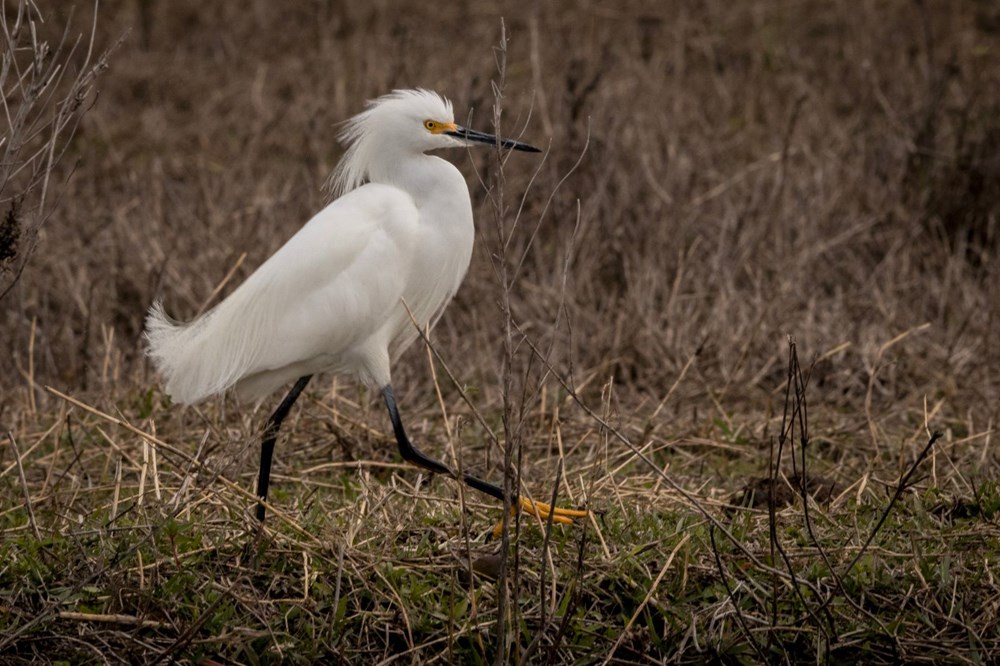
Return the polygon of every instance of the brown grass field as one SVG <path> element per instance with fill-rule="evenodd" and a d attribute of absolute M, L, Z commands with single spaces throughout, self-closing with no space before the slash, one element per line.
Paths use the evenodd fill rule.
<path fill-rule="evenodd" d="M 1000 124 L 1000 4 L 990 0 L 747 0 L 743 2 L 403 2 L 120 0 L 91 5 L 35 0 L 33 33 L 22 1 L 6 0 L 2 34 L 5 131 L 0 153 L 0 663 L 398 664 L 995 663 L 1000 657 Z M 500 483 L 506 475 L 529 495 L 594 511 L 580 526 L 547 525 L 522 514 L 498 542 L 482 538 L 503 510 L 491 499 L 401 464 L 379 396 L 346 378 L 320 377 L 293 410 L 277 446 L 267 524 L 258 531 L 252 514 L 261 427 L 280 396 L 250 406 L 224 396 L 190 408 L 171 404 L 143 353 L 142 319 L 156 297 L 185 321 L 220 300 L 325 204 L 321 186 L 341 155 L 336 126 L 382 92 L 420 85 L 452 98 L 458 121 L 492 132 L 495 102 L 503 109 L 500 130 L 545 148 L 540 155 L 452 151 L 447 156 L 467 175 L 477 220 L 476 254 L 463 287 L 426 343 L 417 342 L 394 367 L 393 382 L 412 436 L 427 452 Z"/>

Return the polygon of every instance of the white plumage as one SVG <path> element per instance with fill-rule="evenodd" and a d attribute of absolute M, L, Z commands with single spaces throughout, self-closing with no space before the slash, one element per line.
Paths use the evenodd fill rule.
<path fill-rule="evenodd" d="M 423 152 L 436 148 L 467 145 L 455 124 L 450 103 L 430 91 L 397 91 L 372 102 L 367 110 L 349 121 L 340 136 L 349 146 L 331 181 L 332 191 L 343 194 L 314 217 L 218 306 L 189 324 L 178 324 L 167 316 L 158 302 L 150 309 L 146 329 L 149 354 L 166 381 L 166 391 L 178 402 L 193 403 L 233 387 L 243 400 L 265 396 L 298 377 L 325 371 L 354 374 L 378 388 L 390 383 L 390 355 L 398 354 L 416 339 L 418 334 L 403 305 L 404 301 L 421 326 L 432 324 L 461 284 L 470 262 L 474 236 L 471 202 L 463 176 L 451 163 Z M 429 120 L 446 129 L 435 133 L 425 127 Z"/>
<path fill-rule="evenodd" d="M 421 328 L 433 325 L 458 288 L 470 263 L 474 234 L 470 196 L 463 177 L 452 164 L 424 153 L 433 149 L 482 143 L 538 153 L 534 147 L 457 126 L 449 101 L 425 90 L 402 90 L 374 100 L 365 111 L 348 121 L 340 136 L 348 148 L 328 184 L 337 198 L 303 227 L 220 304 L 188 325 L 171 321 L 158 301 L 150 310 L 145 327 L 149 355 L 166 381 L 166 390 L 177 402 L 192 403 L 232 388 L 244 399 L 259 399 L 296 380 L 263 429 L 258 487 L 257 519 L 264 521 L 273 450 L 281 423 L 313 375 L 320 372 L 353 373 L 382 392 L 402 458 L 432 472 L 447 475 L 497 499 L 508 500 L 543 519 L 567 524 L 588 512 L 553 507 L 524 498 L 506 497 L 502 488 L 469 474 L 459 474 L 415 448 L 406 434 L 390 382 L 390 357 L 401 352 L 420 335 L 406 308 Z"/>

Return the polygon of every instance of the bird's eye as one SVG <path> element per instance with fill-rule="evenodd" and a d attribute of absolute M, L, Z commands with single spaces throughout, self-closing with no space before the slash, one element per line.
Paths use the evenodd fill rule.
<path fill-rule="evenodd" d="M 437 124 L 435 121 L 431 120 L 426 120 L 424 123 L 425 128 L 430 131 L 432 131 L 436 128 Z"/>

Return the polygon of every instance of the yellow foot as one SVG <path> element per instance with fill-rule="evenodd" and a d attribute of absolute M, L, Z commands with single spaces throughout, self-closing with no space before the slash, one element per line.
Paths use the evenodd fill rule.
<path fill-rule="evenodd" d="M 574 518 L 583 518 L 589 516 L 591 512 L 584 510 L 553 507 L 545 503 L 532 501 L 522 496 L 519 500 L 519 506 L 512 506 L 511 511 L 511 516 L 519 509 L 530 515 L 535 516 L 544 521 L 548 520 L 550 516 L 554 523 L 565 524 L 574 524 Z M 497 538 L 503 533 L 503 523 L 501 519 L 492 530 L 492 538 Z"/>

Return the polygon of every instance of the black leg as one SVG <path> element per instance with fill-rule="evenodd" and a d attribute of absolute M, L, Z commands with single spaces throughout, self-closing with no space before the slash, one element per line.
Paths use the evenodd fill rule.
<path fill-rule="evenodd" d="M 298 379 L 291 389 L 270 417 L 265 428 L 262 442 L 257 494 L 260 499 L 266 501 L 268 489 L 273 450 L 279 430 L 290 409 L 313 376 L 307 375 Z M 266 513 L 266 506 L 262 503 L 257 504 L 257 518 L 259 522 L 263 523 Z"/>
<path fill-rule="evenodd" d="M 387 407 L 401 456 L 405 460 L 432 472 L 446 475 L 452 478 L 459 479 L 460 477 L 448 467 L 442 463 L 429 457 L 415 447 L 408 438 L 402 423 L 391 386 L 387 385 L 381 389 Z M 502 488 L 471 475 L 466 474 L 460 478 L 465 484 L 498 500 L 504 501 L 504 494 Z M 512 504 L 518 502 L 518 497 L 516 493 L 511 496 Z"/>

